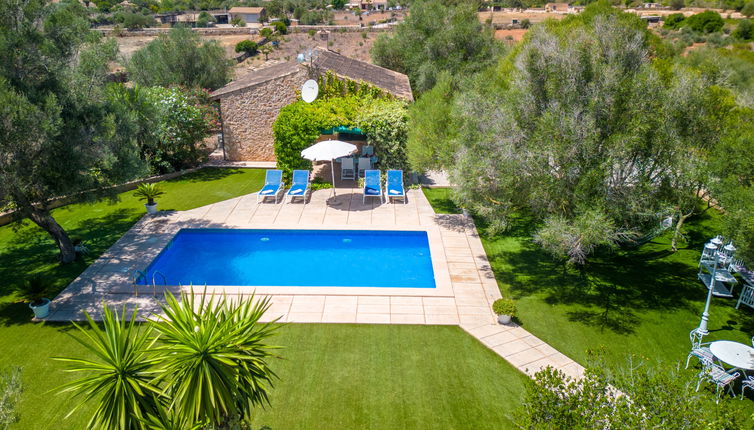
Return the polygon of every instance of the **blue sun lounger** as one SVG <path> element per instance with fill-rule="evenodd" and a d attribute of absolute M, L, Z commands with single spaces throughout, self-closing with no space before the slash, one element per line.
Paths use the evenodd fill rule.
<path fill-rule="evenodd" d="M 292 177 L 292 183 L 291 187 L 286 194 L 289 203 L 296 197 L 302 197 L 304 201 L 304 204 L 306 204 L 306 195 L 310 189 L 309 178 L 310 172 L 307 170 L 294 170 Z"/>
<path fill-rule="evenodd" d="M 386 194 L 388 203 L 391 203 L 391 198 L 398 197 L 403 199 L 404 204 L 408 203 L 407 202 L 405 190 L 403 182 L 403 170 L 388 170 L 387 175 L 387 179 Z"/>
<path fill-rule="evenodd" d="M 266 170 L 265 185 L 257 194 L 257 203 L 264 200 L 267 197 L 275 197 L 275 203 L 278 203 L 278 195 L 283 188 L 284 185 L 282 181 L 282 170 Z"/>
<path fill-rule="evenodd" d="M 365 175 L 363 195 L 363 203 L 365 203 L 366 197 L 379 197 L 382 203 L 383 192 L 382 194 L 381 176 L 379 170 L 366 170 Z"/>

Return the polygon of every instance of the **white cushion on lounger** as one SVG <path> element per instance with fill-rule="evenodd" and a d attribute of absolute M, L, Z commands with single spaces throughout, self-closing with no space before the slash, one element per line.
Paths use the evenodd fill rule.
<path fill-rule="evenodd" d="M 275 190 L 271 190 L 267 189 L 269 190 L 265 190 L 260 193 L 262 194 L 269 194 L 273 192 Z"/>
<path fill-rule="evenodd" d="M 288 193 L 290 194 L 300 194 L 304 191 L 301 189 L 295 189 L 297 190 L 293 190 Z"/>
<path fill-rule="evenodd" d="M 392 194 L 401 194 L 403 193 L 399 190 L 389 190 L 389 193 Z"/>

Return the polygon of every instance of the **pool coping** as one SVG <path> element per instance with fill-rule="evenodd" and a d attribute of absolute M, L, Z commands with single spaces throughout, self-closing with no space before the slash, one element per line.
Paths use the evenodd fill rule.
<path fill-rule="evenodd" d="M 101 304 L 140 310 L 136 318 L 143 319 L 160 312 L 162 292 L 167 290 L 176 295 L 183 291 L 205 292 L 205 286 L 163 287 L 153 292 L 151 287 L 141 288 L 136 295 L 130 277 L 134 269 L 144 270 L 182 228 L 288 229 L 419 231 L 427 232 L 437 288 L 313 287 L 206 287 L 210 294 L 226 294 L 231 299 L 254 294 L 270 298 L 272 304 L 262 319 L 296 323 L 345 323 L 458 325 L 522 371 L 531 374 L 548 364 L 578 378 L 584 372 L 582 367 L 515 324 L 505 326 L 497 324 L 490 305 L 501 294 L 473 221 L 464 215 L 436 214 L 421 190 L 408 190 L 408 204 L 363 203 L 359 191 L 338 188 L 338 195 L 331 195 L 329 190 L 314 191 L 307 205 L 283 203 L 256 203 L 256 194 L 251 194 L 186 211 L 162 213 L 143 217 L 52 301 L 49 321 L 83 320 L 85 311 L 96 320 L 101 319 Z"/>
<path fill-rule="evenodd" d="M 180 288 L 184 292 L 204 293 L 216 295 L 260 294 L 265 295 L 307 295 L 366 296 L 410 296 L 453 297 L 452 286 L 445 256 L 440 232 L 429 226 L 372 226 L 367 229 L 363 226 L 345 225 L 324 229 L 316 225 L 294 225 L 287 227 L 283 225 L 270 224 L 266 225 L 256 225 L 252 228 L 242 227 L 231 227 L 224 230 L 304 230 L 327 231 L 335 230 L 352 231 L 417 231 L 426 233 L 433 271 L 435 288 L 385 287 L 311 286 L 273 286 L 223 285 L 166 285 L 174 289 Z M 151 248 L 145 252 L 144 260 L 148 259 L 147 268 L 152 263 L 182 229 L 198 229 L 194 227 L 183 227 L 170 235 L 164 246 Z M 132 293 L 134 288 L 130 285 L 119 285 L 109 290 L 113 293 L 127 294 Z M 148 293 L 153 290 L 151 286 L 143 286 Z"/>

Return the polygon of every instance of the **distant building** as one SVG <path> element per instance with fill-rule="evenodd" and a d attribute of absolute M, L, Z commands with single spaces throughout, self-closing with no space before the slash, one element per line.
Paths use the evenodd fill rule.
<path fill-rule="evenodd" d="M 261 7 L 234 7 L 229 10 L 230 17 L 231 15 L 231 20 L 237 18 L 235 17 L 240 17 L 245 23 L 250 24 L 259 23 L 265 14 L 265 9 Z"/>
<path fill-rule="evenodd" d="M 569 11 L 569 7 L 568 3 L 547 3 L 544 8 L 545 12 L 552 13 L 568 13 Z"/>
<path fill-rule="evenodd" d="M 409 101 L 413 100 L 410 82 L 406 75 L 365 62 L 343 56 L 332 51 L 316 49 L 312 61 L 299 63 L 294 61 L 277 64 L 250 72 L 212 93 L 211 98 L 219 103 L 222 121 L 222 131 L 227 160 L 236 161 L 275 161 L 272 126 L 282 108 L 300 98 L 298 92 L 306 79 L 315 79 L 329 71 L 338 77 L 358 82 L 366 82 L 391 94 L 396 97 Z"/>
<path fill-rule="evenodd" d="M 642 8 L 647 9 L 658 9 L 663 7 L 663 5 L 659 3 L 644 3 L 642 6 Z"/>

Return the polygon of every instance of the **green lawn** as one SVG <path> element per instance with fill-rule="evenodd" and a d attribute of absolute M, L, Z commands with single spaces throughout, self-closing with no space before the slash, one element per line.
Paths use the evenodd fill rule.
<path fill-rule="evenodd" d="M 52 295 L 63 288 L 118 239 L 146 212 L 143 203 L 133 196 L 133 190 L 110 198 L 91 203 L 69 205 L 53 211 L 53 216 L 68 232 L 72 238 L 78 237 L 84 240 L 90 251 L 89 255 L 82 261 L 63 266 L 57 264 L 57 249 L 49 235 L 29 221 L 0 227 L 0 279 L 7 280 L 0 288 L 0 318 L 8 318 L 8 299 L 12 299 L 9 291 L 29 273 L 42 273 L 55 283 Z M 207 168 L 170 181 L 163 182 L 164 196 L 157 199 L 159 210 L 187 210 L 253 192 L 261 188 L 264 177 L 264 170 L 254 169 L 231 169 Z"/>
<path fill-rule="evenodd" d="M 485 249 L 502 293 L 517 300 L 519 314 L 518 321 L 523 327 L 581 364 L 588 364 L 588 351 L 601 351 L 606 362 L 617 367 L 627 365 L 627 356 L 632 353 L 668 364 L 685 361 L 690 348 L 689 331 L 698 326 L 707 291 L 697 278 L 697 265 L 703 243 L 721 231 L 720 214 L 710 208 L 690 221 L 685 228 L 688 240 L 675 254 L 670 251 L 670 234 L 665 234 L 638 248 L 601 254 L 590 261 L 583 272 L 556 262 L 532 241 L 533 224 L 527 220 L 518 220 L 508 233 L 489 235 L 481 218 L 475 219 Z M 754 329 L 754 311 L 745 307 L 735 310 L 735 299 L 715 299 L 711 303 L 709 328 L 711 333 L 705 340 L 727 339 L 749 344 Z M 424 189 L 431 202 L 440 202 L 436 209 L 447 213 L 451 203 L 447 189 Z M 745 406 L 754 412 L 754 402 L 746 402 Z"/>
<path fill-rule="evenodd" d="M 254 427 L 266 425 L 274 429 L 303 428 L 510 428 L 510 416 L 518 405 L 527 377 L 457 327 L 290 324 L 281 329 L 275 343 L 284 347 L 273 365 L 280 378 L 272 395 L 272 407 L 259 411 Z M 50 359 L 54 356 L 86 356 L 84 350 L 69 335 L 75 332 L 70 324 L 30 323 L 31 312 L 24 303 L 17 303 L 11 287 L 31 273 L 42 273 L 56 284 L 50 291 L 51 296 L 64 287 L 136 222 L 144 213 L 144 206 L 127 191 L 111 201 L 72 205 L 54 211 L 54 216 L 74 236 L 84 238 L 91 252 L 86 260 L 62 267 L 56 263 L 56 248 L 45 233 L 29 223 L 0 227 L 0 270 L 6 281 L 0 289 L 0 367 L 22 366 L 24 391 L 19 407 L 20 419 L 13 429 L 84 429 L 89 409 L 85 408 L 66 419 L 62 419 L 74 405 L 69 398 L 48 392 L 73 376 L 63 373 L 61 364 Z M 260 170 L 230 169 L 206 169 L 163 184 L 167 195 L 158 199 L 159 209 L 185 210 L 252 192 L 261 188 L 264 173 Z"/>

